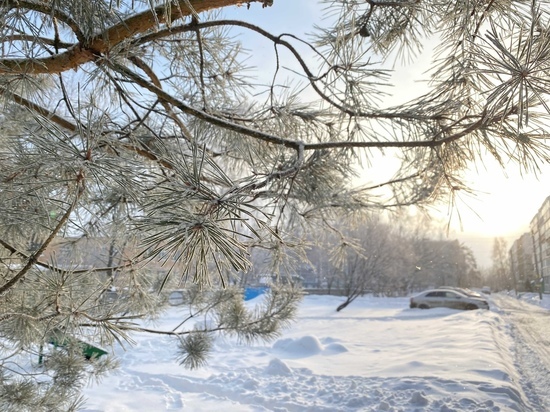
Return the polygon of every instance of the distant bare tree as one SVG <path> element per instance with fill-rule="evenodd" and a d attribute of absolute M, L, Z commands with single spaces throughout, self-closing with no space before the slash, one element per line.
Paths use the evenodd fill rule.
<path fill-rule="evenodd" d="M 477 262 L 473 252 L 470 248 L 462 244 L 461 243 L 459 252 L 457 259 L 459 270 L 457 273 L 458 277 L 458 282 L 457 286 L 469 288 L 482 287 L 482 278 L 480 270 L 478 268 Z"/>
<path fill-rule="evenodd" d="M 477 273 L 477 264 L 471 250 L 463 245 L 457 240 L 438 240 L 423 238 L 425 239 L 417 239 L 412 241 L 413 254 L 415 257 L 415 270 L 409 281 L 411 289 L 415 290 L 420 288 L 444 286 L 454 286 L 471 287 L 476 286 Z"/>
<path fill-rule="evenodd" d="M 494 239 L 492 253 L 492 266 L 490 270 L 490 286 L 495 290 L 511 290 L 515 287 L 513 278 L 511 274 L 507 243 L 505 239 L 498 237 Z"/>
<path fill-rule="evenodd" d="M 339 285 L 346 299 L 336 310 L 341 311 L 357 298 L 386 282 L 388 276 L 391 272 L 393 261 L 396 257 L 394 239 L 391 226 L 381 221 L 380 217 L 372 216 L 365 222 L 356 224 L 355 228 L 346 230 L 346 236 L 342 236 L 339 243 L 334 248 L 334 254 L 331 260 L 340 275 Z"/>

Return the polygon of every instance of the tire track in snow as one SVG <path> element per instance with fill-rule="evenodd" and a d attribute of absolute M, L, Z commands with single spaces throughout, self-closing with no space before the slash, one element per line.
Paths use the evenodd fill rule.
<path fill-rule="evenodd" d="M 510 331 L 515 343 L 515 352 L 517 368 L 522 377 L 522 388 L 532 404 L 532 411 L 541 411 L 550 410 L 550 394 L 548 390 L 550 386 L 550 313 L 546 310 L 533 305 L 520 301 L 513 297 L 504 295 L 494 295 L 492 299 L 498 308 L 498 312 L 510 323 Z"/>

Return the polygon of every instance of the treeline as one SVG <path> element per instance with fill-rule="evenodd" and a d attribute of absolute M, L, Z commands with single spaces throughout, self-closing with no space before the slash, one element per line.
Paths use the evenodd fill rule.
<path fill-rule="evenodd" d="M 443 230 L 436 227 L 425 218 L 407 216 L 386 218 L 377 215 L 357 222 L 342 222 L 331 225 L 332 229 L 328 234 L 314 231 L 307 236 L 307 247 L 300 251 L 288 250 L 284 259 L 276 264 L 270 259 L 268 251 L 258 250 L 252 253 L 254 271 L 244 276 L 241 282 L 252 284 L 264 278 L 266 273 L 275 273 L 283 265 L 289 278 L 299 276 L 305 288 L 324 290 L 329 293 L 336 293 L 348 296 L 360 295 L 367 292 L 379 295 L 401 296 L 430 287 L 438 286 L 481 287 L 483 282 L 475 257 L 471 249 L 458 241 L 446 237 Z"/>

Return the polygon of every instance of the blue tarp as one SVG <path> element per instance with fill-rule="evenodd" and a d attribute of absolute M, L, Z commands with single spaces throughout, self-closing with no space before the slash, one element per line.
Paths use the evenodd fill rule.
<path fill-rule="evenodd" d="M 244 291 L 244 299 L 245 301 L 253 299 L 266 292 L 269 288 L 265 286 L 260 286 L 258 287 L 246 287 Z"/>

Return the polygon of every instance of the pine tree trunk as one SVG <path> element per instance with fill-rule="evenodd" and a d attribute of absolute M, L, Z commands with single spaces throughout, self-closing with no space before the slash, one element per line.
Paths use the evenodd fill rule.
<path fill-rule="evenodd" d="M 165 5 L 161 5 L 152 10 L 148 10 L 130 17 L 89 39 L 79 38 L 79 42 L 62 53 L 43 58 L 32 59 L 28 58 L 18 59 L 0 59 L 0 74 L 24 74 L 28 75 L 39 74 L 55 74 L 78 68 L 82 64 L 102 59 L 107 52 L 125 40 L 148 31 L 163 24 L 172 22 L 188 16 L 211 10 L 232 6 L 238 6 L 255 2 L 262 3 L 264 7 L 272 5 L 273 0 L 179 0 L 177 6 L 171 6 L 169 14 Z M 48 15 L 56 13 L 54 9 L 42 4 L 37 4 L 34 8 L 32 3 L 26 1 L 25 8 Z M 65 23 L 76 33 L 80 34 L 79 29 L 71 20 Z"/>

